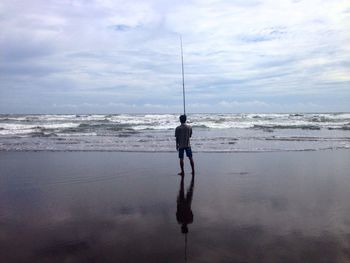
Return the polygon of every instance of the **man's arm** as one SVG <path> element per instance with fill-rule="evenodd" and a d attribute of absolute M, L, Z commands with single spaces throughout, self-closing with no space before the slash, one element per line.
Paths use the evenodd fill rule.
<path fill-rule="evenodd" d="M 176 150 L 179 150 L 179 139 L 178 134 L 178 130 L 176 127 L 175 131 L 176 143 Z"/>

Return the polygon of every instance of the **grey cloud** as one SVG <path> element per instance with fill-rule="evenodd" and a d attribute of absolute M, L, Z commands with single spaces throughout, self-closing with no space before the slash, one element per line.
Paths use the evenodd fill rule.
<path fill-rule="evenodd" d="M 41 41 L 33 39 L 28 36 L 9 37 L 4 40 L 0 42 L 0 47 L 2 51 L 2 56 L 1 54 L 2 61 L 12 62 L 15 61 L 20 61 L 30 59 L 40 58 L 54 54 L 56 50 L 52 43 L 47 41 Z"/>
<path fill-rule="evenodd" d="M 132 27 L 124 24 L 119 24 L 111 26 L 110 27 L 110 28 L 116 31 L 127 31 L 133 29 Z"/>
<path fill-rule="evenodd" d="M 8 63 L 6 64 L 0 64 L 0 77 L 11 77 L 16 78 L 17 76 L 22 77 L 26 76 L 27 77 L 47 77 L 51 74 L 59 72 L 63 72 L 63 70 L 57 66 L 39 65 L 27 63 Z"/>
<path fill-rule="evenodd" d="M 3 4 L 0 45 L 3 52 L 1 56 L 0 93 L 4 100 L 13 102 L 11 108 L 22 107 L 20 100 L 13 101 L 13 91 L 19 97 L 26 97 L 26 103 L 37 101 L 35 97 L 44 96 L 56 104 L 78 104 L 86 101 L 93 104 L 95 98 L 99 103 L 113 97 L 113 103 L 140 104 L 140 111 L 144 104 L 161 104 L 154 97 L 171 104 L 177 96 L 181 96 L 181 63 L 179 41 L 179 32 L 184 36 L 185 83 L 193 103 L 205 103 L 211 98 L 217 101 L 238 96 L 250 96 L 251 100 L 259 97 L 298 94 L 321 94 L 325 96 L 341 95 L 349 96 L 346 86 L 350 82 L 347 76 L 349 52 L 346 48 L 348 41 L 344 25 L 337 20 L 344 19 L 346 10 L 328 8 L 326 16 L 321 6 L 314 6 L 315 12 L 292 16 L 293 12 L 297 13 L 310 6 L 308 2 L 286 3 L 291 17 L 287 23 L 283 15 L 286 9 L 271 2 L 253 1 L 180 1 L 167 5 L 157 0 L 144 1 L 64 1 L 58 2 L 36 1 L 17 4 L 7 0 Z M 331 7 L 336 3 L 326 4 Z"/>
<path fill-rule="evenodd" d="M 283 36 L 287 34 L 287 32 L 285 28 L 283 27 L 275 27 L 264 29 L 259 32 L 254 33 L 254 32 L 242 35 L 238 37 L 238 39 L 244 42 L 260 42 L 273 40 L 282 38 Z"/>

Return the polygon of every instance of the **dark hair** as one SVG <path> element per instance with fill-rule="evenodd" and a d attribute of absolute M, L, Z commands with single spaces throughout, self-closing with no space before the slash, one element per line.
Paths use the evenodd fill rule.
<path fill-rule="evenodd" d="M 186 115 L 181 115 L 179 118 L 181 123 L 185 123 L 187 119 Z"/>

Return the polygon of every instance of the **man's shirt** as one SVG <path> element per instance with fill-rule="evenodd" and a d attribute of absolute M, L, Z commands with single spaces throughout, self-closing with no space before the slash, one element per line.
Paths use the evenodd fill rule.
<path fill-rule="evenodd" d="M 176 128 L 175 133 L 176 141 L 178 148 L 185 148 L 190 147 L 190 138 L 192 134 L 192 127 L 186 124 L 182 124 Z"/>

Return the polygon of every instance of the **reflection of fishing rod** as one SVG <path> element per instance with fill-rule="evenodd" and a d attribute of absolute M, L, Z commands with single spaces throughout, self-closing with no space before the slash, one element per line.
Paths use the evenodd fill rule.
<path fill-rule="evenodd" d="M 185 102 L 185 89 L 184 74 L 184 70 L 183 55 L 182 41 L 182 37 L 180 34 L 181 50 L 182 66 L 182 78 L 183 94 L 183 103 L 184 115 L 186 115 Z"/>

